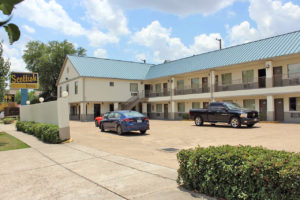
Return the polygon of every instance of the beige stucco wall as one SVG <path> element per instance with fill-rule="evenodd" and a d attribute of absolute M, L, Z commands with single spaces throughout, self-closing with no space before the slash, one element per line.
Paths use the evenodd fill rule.
<path fill-rule="evenodd" d="M 67 59 L 62 73 L 61 76 L 59 83 L 60 81 L 60 83 L 65 81 L 70 80 L 79 76 L 78 72 L 76 70 L 72 64 L 69 60 L 70 59 Z"/>
<path fill-rule="evenodd" d="M 85 101 L 91 102 L 95 101 L 112 102 L 126 102 L 131 96 L 130 87 L 130 83 L 138 83 L 138 89 L 141 93 L 144 89 L 144 85 L 141 84 L 141 81 L 131 80 L 110 79 L 92 78 L 85 78 Z M 112 88 L 109 84 L 110 82 L 114 82 L 114 86 Z"/>
<path fill-rule="evenodd" d="M 52 101 L 50 102 L 42 103 L 38 104 L 28 105 L 24 105 L 20 107 L 20 120 L 23 121 L 33 121 L 41 123 L 58 124 L 58 116 L 57 101 Z"/>
<path fill-rule="evenodd" d="M 73 79 L 66 82 L 62 83 L 58 85 L 58 96 L 60 99 L 59 94 L 59 88 L 62 87 L 62 91 L 66 91 L 66 88 L 68 84 L 69 86 L 69 94 L 67 98 L 69 102 L 69 103 L 73 103 L 83 101 L 83 78 L 79 77 L 74 79 Z M 75 92 L 75 82 L 78 82 L 78 92 L 76 95 Z"/>

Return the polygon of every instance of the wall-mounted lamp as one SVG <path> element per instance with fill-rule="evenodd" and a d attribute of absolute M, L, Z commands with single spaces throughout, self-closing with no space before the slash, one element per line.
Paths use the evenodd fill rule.
<path fill-rule="evenodd" d="M 39 98 L 40 103 L 43 103 L 44 102 L 44 98 L 42 97 Z"/>
<path fill-rule="evenodd" d="M 266 64 L 266 67 L 267 69 L 270 68 L 270 64 L 268 64 L 270 63 Z"/>
<path fill-rule="evenodd" d="M 30 101 L 28 99 L 26 102 L 26 105 L 30 105 Z"/>
<path fill-rule="evenodd" d="M 62 96 L 64 98 L 68 97 L 68 92 L 67 91 L 63 91 Z"/>

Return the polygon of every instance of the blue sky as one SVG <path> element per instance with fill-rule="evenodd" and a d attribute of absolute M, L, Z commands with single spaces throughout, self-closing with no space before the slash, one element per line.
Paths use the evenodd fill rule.
<path fill-rule="evenodd" d="M 22 33 L 21 39 L 13 45 L 8 45 L 7 38 L 2 29 L 0 33 L 4 41 L 4 51 L 5 57 L 9 58 L 12 64 L 11 71 L 24 71 L 26 66 L 22 59 L 23 51 L 27 42 L 31 40 L 38 40 L 44 42 L 55 40 L 61 41 L 65 39 L 87 50 L 87 55 L 99 57 L 125 60 L 138 61 L 145 59 L 150 63 L 160 63 L 166 60 L 172 60 L 218 49 L 216 38 L 222 38 L 225 47 L 243 43 L 292 31 L 300 30 L 300 0 L 290 0 L 209 0 L 187 0 L 183 1 L 175 0 L 151 0 L 68 0 L 26 0 L 18 5 L 14 12 L 13 22 L 20 26 Z"/>

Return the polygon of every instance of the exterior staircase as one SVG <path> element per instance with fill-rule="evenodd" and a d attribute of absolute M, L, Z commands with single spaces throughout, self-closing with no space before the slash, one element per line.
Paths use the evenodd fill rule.
<path fill-rule="evenodd" d="M 133 96 L 126 101 L 126 102 L 121 105 L 121 109 L 124 110 L 130 110 L 134 108 L 138 103 L 142 102 L 145 98 L 145 96 L 143 92 L 141 93 L 136 94 L 138 95 Z"/>

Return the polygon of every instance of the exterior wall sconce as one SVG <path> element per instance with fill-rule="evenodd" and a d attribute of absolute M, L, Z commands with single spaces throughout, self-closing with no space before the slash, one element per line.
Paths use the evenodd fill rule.
<path fill-rule="evenodd" d="M 68 97 L 68 92 L 67 91 L 63 91 L 62 96 L 64 98 Z"/>
<path fill-rule="evenodd" d="M 44 102 L 44 98 L 42 97 L 39 98 L 40 103 L 43 103 Z"/>
<path fill-rule="evenodd" d="M 30 101 L 28 99 L 26 102 L 26 105 L 30 105 Z"/>

